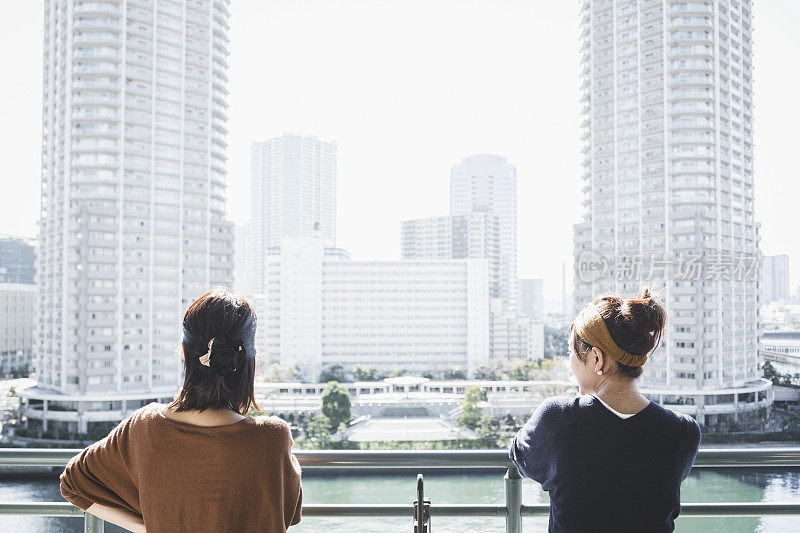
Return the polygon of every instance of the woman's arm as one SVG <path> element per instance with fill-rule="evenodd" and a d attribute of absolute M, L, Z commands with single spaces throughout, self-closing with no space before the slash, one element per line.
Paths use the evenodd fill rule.
<path fill-rule="evenodd" d="M 113 507 L 125 512 L 141 516 L 138 489 L 132 477 L 131 467 L 129 434 L 131 422 L 130 418 L 122 422 L 105 438 L 90 446 L 70 460 L 60 478 L 62 495 L 69 501 L 82 510 L 86 510 L 95 503 L 105 507 Z"/>
<path fill-rule="evenodd" d="M 96 503 L 92 503 L 86 511 L 106 521 L 114 524 L 135 533 L 145 533 L 146 531 L 143 520 L 141 516 L 117 507 L 112 507 Z"/>

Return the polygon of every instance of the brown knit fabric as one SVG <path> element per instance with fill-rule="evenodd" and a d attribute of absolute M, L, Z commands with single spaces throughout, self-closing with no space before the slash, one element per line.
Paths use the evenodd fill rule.
<path fill-rule="evenodd" d="M 168 419 L 163 414 L 164 405 L 151 404 L 136 411 L 112 431 L 109 436 L 87 448 L 69 462 L 61 477 L 61 492 L 67 500 L 84 510 L 94 503 L 118 507 L 142 515 L 148 533 L 171 532 L 285 532 L 288 527 L 299 522 L 301 517 L 302 490 L 299 464 L 291 452 L 292 438 L 287 424 L 276 417 L 248 417 L 230 425 L 210 427 L 195 426 Z"/>

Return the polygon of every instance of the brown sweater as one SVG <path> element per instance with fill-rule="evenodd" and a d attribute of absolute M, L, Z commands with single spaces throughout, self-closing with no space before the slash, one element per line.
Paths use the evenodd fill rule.
<path fill-rule="evenodd" d="M 61 492 L 68 501 L 85 510 L 93 503 L 122 508 L 142 516 L 148 533 L 185 531 L 198 532 L 282 532 L 300 521 L 302 497 L 300 466 L 291 451 L 293 441 L 287 424 L 276 417 L 248 417 L 230 425 L 210 427 L 195 426 L 168 419 L 163 414 L 164 405 L 151 404 L 138 410 L 120 424 L 104 439 L 88 447 L 70 461 L 61 477 Z"/>

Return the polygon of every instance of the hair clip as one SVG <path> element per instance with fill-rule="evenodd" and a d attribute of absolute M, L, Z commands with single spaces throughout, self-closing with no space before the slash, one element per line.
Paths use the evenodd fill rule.
<path fill-rule="evenodd" d="M 203 365 L 209 367 L 210 367 L 210 359 L 214 338 L 213 338 L 209 341 L 208 348 L 208 352 L 199 358 L 199 362 Z"/>

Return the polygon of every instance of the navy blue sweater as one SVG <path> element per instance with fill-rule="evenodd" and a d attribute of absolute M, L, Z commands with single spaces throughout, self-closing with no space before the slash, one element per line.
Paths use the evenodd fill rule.
<path fill-rule="evenodd" d="M 540 483 L 550 497 L 549 532 L 554 533 L 590 532 L 595 533 L 650 532 L 672 532 L 680 509 L 680 484 L 689 474 L 699 446 L 700 428 L 691 417 L 668 410 L 653 402 L 631 418 L 623 419 L 614 414 L 593 397 L 588 395 L 577 397 L 554 397 L 543 402 L 513 440 L 508 454 L 522 473 Z"/>

